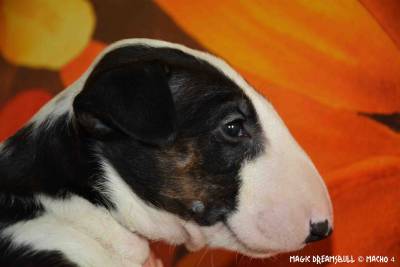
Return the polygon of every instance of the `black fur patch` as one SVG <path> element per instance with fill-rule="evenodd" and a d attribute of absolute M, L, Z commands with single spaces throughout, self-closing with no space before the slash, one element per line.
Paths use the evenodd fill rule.
<path fill-rule="evenodd" d="M 98 163 L 91 150 L 91 142 L 76 134 L 66 115 L 60 117 L 54 121 L 47 121 L 35 129 L 31 124 L 25 127 L 8 140 L 0 155 L 0 208 L 13 210 L 13 205 L 18 205 L 19 201 L 10 201 L 10 199 L 17 199 L 26 204 L 20 206 L 33 207 L 32 211 L 40 211 L 40 204 L 35 204 L 33 196 L 38 193 L 43 193 L 50 196 L 63 198 L 72 193 L 82 196 L 95 204 L 110 205 L 102 195 L 93 188 L 93 183 L 100 179 Z M 9 215 L 1 212 L 0 220 Z M 27 218 L 33 216 L 25 211 Z M 15 213 L 19 210 L 16 206 Z"/>
<path fill-rule="evenodd" d="M 2 236 L 0 240 L 0 266 L 3 267 L 55 267 L 53 266 L 62 267 L 76 267 L 78 266 L 68 261 L 60 252 L 56 251 L 36 251 L 28 246 L 19 246 L 17 247 L 12 244 L 10 239 Z"/>

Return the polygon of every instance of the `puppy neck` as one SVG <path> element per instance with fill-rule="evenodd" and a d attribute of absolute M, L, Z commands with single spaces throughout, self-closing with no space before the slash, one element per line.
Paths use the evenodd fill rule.
<path fill-rule="evenodd" d="M 206 245 L 205 238 L 199 227 L 195 224 L 181 219 L 175 215 L 159 209 L 148 203 L 146 203 L 135 194 L 124 181 L 117 172 L 107 160 L 102 158 L 102 168 L 106 178 L 101 186 L 108 199 L 113 203 L 115 207 L 112 212 L 113 216 L 123 225 L 133 232 L 136 232 L 150 240 L 163 240 L 171 244 L 177 245 L 183 243 L 191 250 L 197 250 Z"/>
<path fill-rule="evenodd" d="M 28 124 L 7 140 L 2 147 L 0 154 L 0 193 L 19 196 L 32 196 L 36 194 L 44 194 L 53 197 L 64 197 L 70 194 L 77 194 L 87 199 L 93 203 L 106 205 L 105 200 L 100 193 L 93 190 L 91 185 L 101 178 L 98 174 L 97 165 L 90 160 L 90 146 L 83 144 L 76 134 L 69 120 L 69 116 L 65 115 L 59 117 L 47 125 L 45 120 L 41 125 Z"/>

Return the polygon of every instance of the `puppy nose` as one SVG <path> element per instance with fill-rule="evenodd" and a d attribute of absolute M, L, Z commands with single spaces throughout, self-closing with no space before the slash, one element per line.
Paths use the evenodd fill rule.
<path fill-rule="evenodd" d="M 324 221 L 315 223 L 311 223 L 310 221 L 310 233 L 308 237 L 306 238 L 305 243 L 309 243 L 321 240 L 327 237 L 332 233 L 332 229 L 329 225 L 328 220 L 326 220 Z"/>

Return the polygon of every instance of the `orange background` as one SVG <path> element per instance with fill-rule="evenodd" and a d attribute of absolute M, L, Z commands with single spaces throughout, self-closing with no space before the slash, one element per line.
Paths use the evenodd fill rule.
<path fill-rule="evenodd" d="M 94 1 L 76 0 L 63 1 L 51 0 L 0 0 L 0 140 L 4 140 L 18 129 L 34 112 L 54 95 L 75 80 L 106 45 L 119 39 L 131 37 L 148 37 L 182 43 L 194 48 L 209 51 L 226 59 L 253 85 L 273 103 L 295 137 L 310 155 L 327 183 L 332 197 L 335 217 L 335 231 L 329 239 L 309 246 L 302 251 L 287 254 L 265 260 L 253 260 L 225 251 L 202 251 L 190 254 L 174 254 L 174 249 L 158 243 L 153 246 L 168 267 L 174 260 L 176 266 L 295 266 L 304 264 L 289 263 L 289 255 L 350 255 L 356 256 L 378 255 L 396 257 L 395 265 L 400 263 L 400 2 L 395 0 L 337 0 L 315 1 L 306 0 L 230 1 L 226 0 L 210 1 L 158 0 L 154 2 L 143 0 Z"/>

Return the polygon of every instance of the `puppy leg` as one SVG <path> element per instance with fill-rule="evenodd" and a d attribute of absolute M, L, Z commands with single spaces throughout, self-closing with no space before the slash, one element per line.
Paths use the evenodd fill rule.
<path fill-rule="evenodd" d="M 125 266 L 120 262 L 120 258 L 116 256 L 104 247 L 96 240 L 90 236 L 79 231 L 75 228 L 66 223 L 59 220 L 52 216 L 47 214 L 25 222 L 21 222 L 11 226 L 3 230 L 2 235 L 9 237 L 12 241 L 13 248 L 17 248 L 20 246 L 29 246 L 33 252 L 50 251 L 59 252 L 63 254 L 67 260 L 83 267 L 97 267 L 120 266 Z M 134 264 L 129 265 L 134 267 Z"/>
<path fill-rule="evenodd" d="M 95 206 L 83 198 L 77 196 L 73 196 L 67 200 L 57 201 L 49 198 L 41 197 L 40 200 L 46 208 L 47 211 L 65 223 L 67 223 L 72 227 L 84 233 L 93 238 L 111 253 L 112 253 L 114 258 L 119 258 L 123 266 L 131 266 L 135 263 L 139 264 L 143 264 L 148 257 L 150 251 L 148 241 L 129 231 L 117 222 L 112 216 L 108 210 L 102 207 Z"/>

